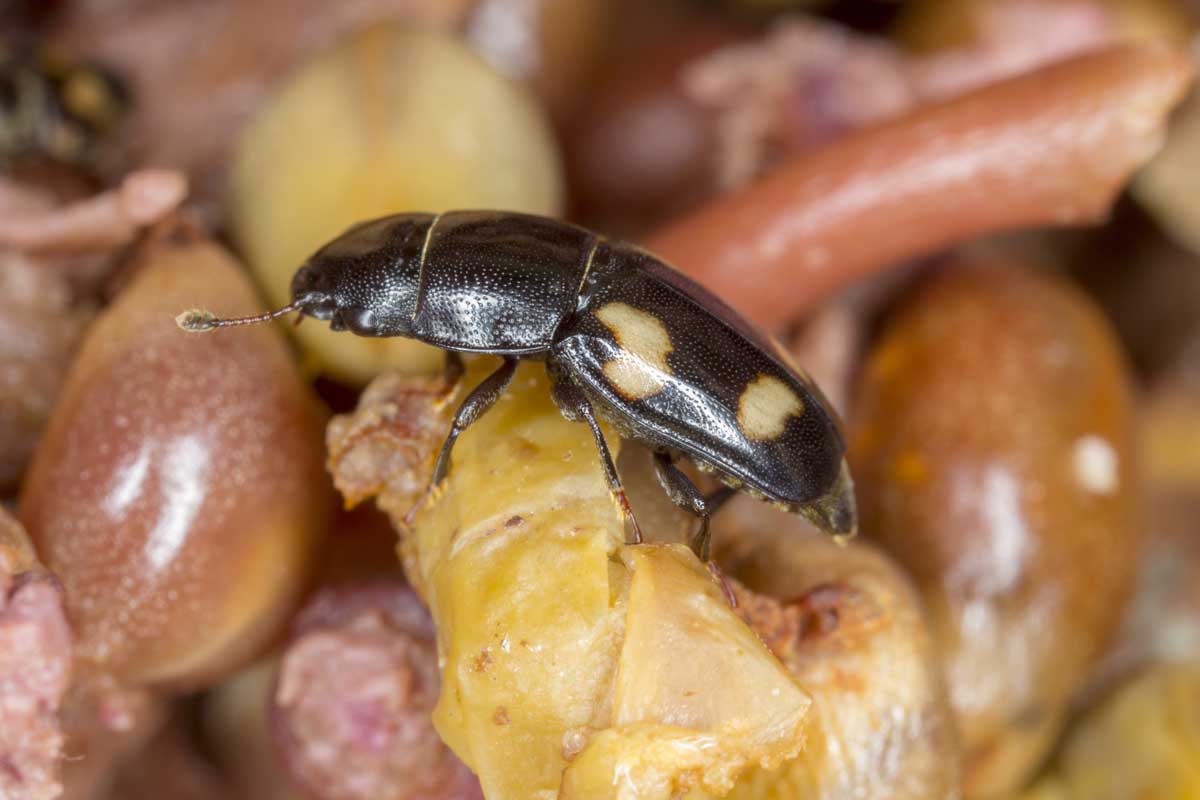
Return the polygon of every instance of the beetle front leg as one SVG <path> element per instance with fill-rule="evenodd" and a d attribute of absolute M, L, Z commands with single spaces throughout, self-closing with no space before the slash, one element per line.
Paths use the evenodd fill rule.
<path fill-rule="evenodd" d="M 706 496 L 702 494 L 686 474 L 679 469 L 668 454 L 661 452 L 654 452 L 655 471 L 659 481 L 672 503 L 700 518 L 700 526 L 692 541 L 692 548 L 700 560 L 710 562 L 710 517 L 735 493 L 733 489 L 723 487 Z"/>
<path fill-rule="evenodd" d="M 506 357 L 503 364 L 479 384 L 465 399 L 457 410 L 449 432 L 440 450 L 429 486 L 419 499 L 415 502 L 404 517 L 405 525 L 411 525 L 416 513 L 425 505 L 448 474 L 450 454 L 459 434 L 492 407 L 508 386 L 516 370 L 517 359 Z M 448 391 L 452 392 L 455 385 L 461 380 L 464 370 L 462 359 L 457 352 L 447 351 L 443 379 Z"/>
<path fill-rule="evenodd" d="M 431 481 L 431 488 L 440 485 L 448 474 L 450 454 L 459 435 L 468 427 L 492 407 L 507 388 L 515 373 L 518 359 L 506 357 L 503 364 L 485 379 L 468 395 L 457 411 L 449 433 L 440 450 Z M 449 360 L 446 367 L 448 372 L 453 368 Z"/>
<path fill-rule="evenodd" d="M 552 395 L 555 402 L 566 418 L 570 420 L 581 420 L 587 423 L 591 429 L 610 490 L 623 514 L 631 522 L 634 536 L 632 544 L 641 544 L 643 540 L 642 533 L 630 505 L 609 450 L 590 403 L 578 388 L 567 378 L 560 377 L 552 373 Z"/>

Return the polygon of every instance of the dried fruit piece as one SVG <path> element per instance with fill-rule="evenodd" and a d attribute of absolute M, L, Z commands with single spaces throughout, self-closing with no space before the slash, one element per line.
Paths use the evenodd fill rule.
<path fill-rule="evenodd" d="M 870 357 L 859 390 L 850 439 L 864 533 L 881 542 L 913 574 L 931 612 L 966 752 L 965 788 L 971 796 L 990 796 L 1016 789 L 1054 742 L 1072 695 L 1109 639 L 1127 603 L 1140 546 L 1130 376 L 1113 333 L 1098 311 L 1078 289 L 1034 271 L 999 264 L 959 265 L 932 278 L 898 306 Z"/>
<path fill-rule="evenodd" d="M 72 369 L 23 487 L 20 513 L 46 563 L 64 583 L 80 663 L 132 683 L 204 683 L 252 655 L 273 634 L 304 584 L 314 546 L 326 523 L 329 496 L 322 470 L 321 413 L 309 388 L 302 383 L 279 332 L 266 326 L 199 337 L 180 332 L 172 319 L 182 306 L 200 302 L 243 314 L 258 311 L 258 303 L 243 273 L 215 245 L 183 235 L 149 244 L 133 282 L 92 326 Z"/>
<path fill-rule="evenodd" d="M 377 582 L 319 592 L 297 618 L 295 637 L 283 651 L 271 703 L 275 741 L 293 775 L 312 795 L 333 800 L 419 800 L 423 798 L 482 798 L 477 778 L 444 746 L 429 720 L 440 686 L 432 620 L 412 592 L 400 582 Z"/>
<path fill-rule="evenodd" d="M 727 605 L 720 588 L 686 548 L 665 545 L 622 549 L 623 525 L 607 489 L 587 426 L 565 421 L 552 402 L 541 365 L 522 365 L 509 391 L 458 440 L 447 485 L 419 510 L 402 542 L 410 577 L 427 602 L 438 625 L 443 688 L 433 722 L 452 749 L 476 771 L 489 798 L 520 798 L 561 791 L 590 792 L 602 784 L 615 793 L 622 785 L 613 778 L 635 767 L 646 784 L 630 791 L 675 791 L 698 782 L 723 790 L 752 762 L 779 763 L 802 747 L 807 697 Z M 411 482 L 406 478 L 379 498 L 400 525 L 411 501 Z M 686 758 L 679 745 L 691 737 L 714 747 Z M 474 364 L 467 384 L 481 380 L 492 360 Z M 669 647 L 655 632 L 676 631 Z M 371 418 L 369 406 L 356 413 Z"/>
<path fill-rule="evenodd" d="M 281 307 L 290 300 L 290 284 L 296 268 L 317 248 L 352 225 L 367 219 L 401 211 L 437 212 L 454 208 L 497 208 L 556 216 L 562 210 L 563 191 L 558 152 L 547 120 L 526 89 L 501 77 L 452 36 L 428 30 L 382 26 L 357 34 L 307 64 L 276 92 L 239 138 L 231 180 L 230 212 L 233 229 L 269 300 Z M 294 329 L 303 349 L 321 370 L 342 381 L 361 384 L 385 369 L 419 372 L 436 369 L 442 355 L 429 346 L 401 338 L 375 339 L 341 335 L 311 322 Z"/>
<path fill-rule="evenodd" d="M 1023 798 L 1027 800 L 1128 800 L 1172 800 L 1200 795 L 1200 661 L 1159 665 L 1138 677 L 1097 708 L 1085 715 L 1066 739 L 1054 770 Z"/>
<path fill-rule="evenodd" d="M 627 601 L 628 612 L 612 698 L 612 726 L 595 734 L 563 773 L 562 800 L 589 800 L 593 797 L 667 799 L 696 786 L 721 795 L 729 791 L 738 775 L 751 765 L 770 770 L 801 753 L 808 735 L 810 698 L 765 649 L 751 628 L 739 623 L 723 591 L 684 545 L 650 545 L 621 548 L 621 561 L 630 572 Z"/>
<path fill-rule="evenodd" d="M 0 507 L 0 796 L 13 800 L 51 800 L 61 795 L 59 768 L 64 750 L 64 738 L 58 715 L 71 673 L 71 634 L 63 609 L 61 591 L 56 581 L 39 566 L 28 538 L 15 519 Z"/>
<path fill-rule="evenodd" d="M 125 129 L 116 144 L 126 151 L 118 155 L 121 160 L 166 166 L 185 171 L 197 188 L 197 194 L 210 211 L 224 188 L 229 150 L 235 136 L 278 81 L 306 57 L 337 42 L 342 37 L 365 26 L 392 19 L 446 30 L 459 23 L 476 0 L 343 0 L 334 4 L 320 0 L 182 0 L 165 4 L 103 0 L 80 0 L 68 3 L 39 4 L 56 6 L 45 36 L 68 52 L 86 53 L 111 68 L 127 82 L 134 100 Z"/>
<path fill-rule="evenodd" d="M 816 147 L 851 131 L 908 111 L 919 99 L 907 69 L 906 56 L 886 40 L 862 35 L 826 21 L 787 17 L 754 41 L 729 45 L 688 65 L 681 79 L 686 95 L 714 116 L 719 145 L 714 156 L 722 188 L 736 188 L 770 169 L 780 157 Z"/>
<path fill-rule="evenodd" d="M 894 563 L 866 543 L 837 544 L 801 520 L 738 497 L 717 518 L 722 566 L 738 580 L 733 583 L 740 613 L 812 697 L 813 704 L 804 752 L 775 771 L 756 769 L 745 774 L 729 797 L 750 800 L 857 797 L 896 800 L 951 800 L 959 797 L 960 750 L 932 633 L 913 585 Z"/>
<path fill-rule="evenodd" d="M 171 213 L 182 200 L 186 186 L 181 175 L 163 170 L 142 170 L 127 177 L 121 187 L 78 202 L 60 205 L 47 194 L 27 185 L 0 180 L 0 493 L 15 488 L 53 407 L 82 333 L 94 314 L 93 302 L 85 298 L 73 278 L 107 266 L 109 252 L 128 245 L 141 230 Z"/>
<path fill-rule="evenodd" d="M 1133 192 L 1137 198 L 1174 239 L 1194 253 L 1200 252 L 1200 237 L 1197 233 L 1197 221 L 1200 217 L 1200 199 L 1196 194 L 1197 178 L 1200 174 L 1200 158 L 1197 154 L 1200 141 L 1200 97 L 1193 93 L 1173 122 L 1164 149 L 1139 175 L 1133 186 Z"/>
<path fill-rule="evenodd" d="M 432 469 L 432 459 L 447 434 L 460 387 L 446 384 L 443 377 L 385 373 L 371 383 L 360 396 L 358 415 L 333 417 L 327 428 L 328 466 L 348 508 L 387 490 L 388 507 L 401 517 L 418 500 L 427 487 Z"/>

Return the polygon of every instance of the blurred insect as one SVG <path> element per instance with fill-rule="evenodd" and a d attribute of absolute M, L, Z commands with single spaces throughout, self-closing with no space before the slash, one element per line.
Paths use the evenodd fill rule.
<path fill-rule="evenodd" d="M 289 306 L 255 317 L 222 320 L 205 311 L 184 312 L 177 320 L 182 328 L 195 331 L 264 321 L 295 311 L 330 323 L 331 328 L 371 337 L 407 336 L 448 350 L 447 370 L 461 373 L 460 351 L 501 355 L 504 364 L 477 386 L 460 407 L 436 463 L 431 487 L 437 487 L 448 473 L 452 448 L 459 435 L 495 403 L 513 377 L 519 358 L 543 360 L 553 381 L 554 400 L 565 417 L 590 425 L 610 490 L 642 540 L 596 417 L 598 412 L 625 436 L 645 443 L 654 451 L 657 476 L 672 502 L 701 519 L 692 547 L 702 559 L 709 560 L 709 516 L 736 488 L 804 517 L 830 533 L 849 536 L 855 529 L 855 504 L 840 431 L 828 403 L 783 353 L 716 297 L 643 250 L 556 220 L 505 212 L 461 211 L 438 215 L 400 214 L 356 225 L 318 251 L 294 275 Z M 705 497 L 673 461 L 687 456 L 703 471 L 715 472 L 728 487 Z"/>
<path fill-rule="evenodd" d="M 71 166 L 86 166 L 93 161 L 100 141 L 119 123 L 128 107 L 128 92 L 116 77 L 93 64 L 70 61 L 43 47 L 17 47 L 0 44 L 0 164 L 31 158 L 45 158 Z"/>

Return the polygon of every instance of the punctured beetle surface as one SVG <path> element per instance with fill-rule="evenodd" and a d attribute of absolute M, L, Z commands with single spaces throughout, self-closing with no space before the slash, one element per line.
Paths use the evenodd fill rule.
<path fill-rule="evenodd" d="M 437 487 L 448 471 L 450 450 L 461 431 L 489 409 L 510 383 L 518 359 L 543 360 L 553 380 L 554 399 L 565 417 L 590 424 L 612 493 L 628 515 L 629 507 L 596 418 L 596 411 L 627 437 L 644 442 L 657 453 L 656 472 L 672 501 L 702 519 L 693 547 L 707 559 L 707 519 L 728 492 L 705 497 L 672 462 L 681 455 L 692 459 L 701 470 L 715 472 L 727 485 L 806 517 L 828 532 L 846 536 L 856 529 L 853 490 L 844 458 L 845 447 L 834 413 L 815 385 L 787 360 L 787 356 L 717 298 L 644 250 L 553 219 L 511 212 L 461 211 L 438 214 L 398 214 L 361 223 L 320 249 L 294 275 L 291 305 L 264 316 L 223 321 L 204 311 L 180 315 L 180 326 L 196 331 L 263 320 L 294 310 L 365 337 L 410 337 L 448 350 L 448 369 L 461 370 L 457 352 L 501 355 L 504 363 L 465 399 L 439 456 L 432 484 Z"/>

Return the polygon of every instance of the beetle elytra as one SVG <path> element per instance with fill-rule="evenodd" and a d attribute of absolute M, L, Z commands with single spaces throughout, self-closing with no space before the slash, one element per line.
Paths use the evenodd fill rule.
<path fill-rule="evenodd" d="M 610 489 L 630 520 L 633 516 L 596 417 L 600 414 L 623 434 L 653 449 L 658 478 L 673 502 L 701 519 L 692 546 L 702 559 L 708 560 L 710 514 L 736 488 L 807 518 L 828 533 L 851 535 L 856 525 L 852 482 L 845 461 L 845 445 L 834 414 L 816 386 L 788 363 L 783 353 L 716 297 L 643 250 L 552 219 L 508 212 L 459 211 L 440 214 L 399 214 L 358 224 L 320 249 L 294 274 L 291 305 L 257 317 L 223 320 L 201 311 L 180 315 L 180 326 L 193 331 L 263 321 L 295 310 L 361 336 L 413 338 L 449 350 L 448 366 L 457 368 L 459 351 L 502 356 L 503 364 L 475 388 L 462 403 L 436 462 L 433 487 L 447 476 L 454 441 L 468 425 L 488 410 L 510 383 L 518 359 L 542 359 L 553 380 L 554 399 L 565 417 L 589 424 Z M 705 497 L 674 462 L 681 455 L 720 477 L 728 488 Z"/>

